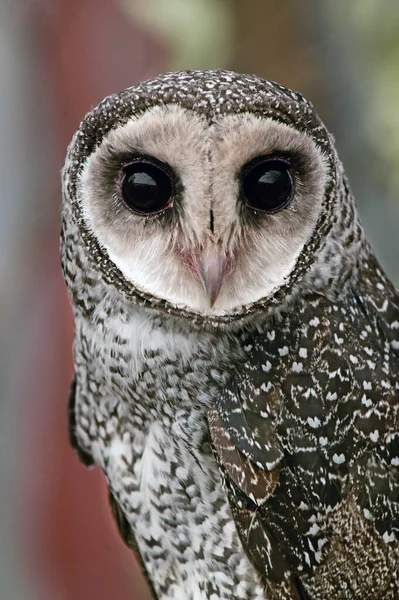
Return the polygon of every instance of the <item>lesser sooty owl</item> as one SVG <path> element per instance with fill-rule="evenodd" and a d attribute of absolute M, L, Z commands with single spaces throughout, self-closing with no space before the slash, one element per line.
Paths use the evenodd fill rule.
<path fill-rule="evenodd" d="M 214 600 L 390 600 L 399 599 L 399 460 L 398 441 L 399 297 L 367 244 L 333 139 L 309 103 L 301 95 L 273 82 L 225 71 L 194 71 L 162 75 L 107 98 L 86 116 L 71 142 L 65 166 L 62 218 L 62 267 L 75 313 L 75 376 L 69 408 L 71 441 L 83 462 L 100 466 L 108 482 L 112 510 L 123 537 L 139 558 L 155 599 Z"/>

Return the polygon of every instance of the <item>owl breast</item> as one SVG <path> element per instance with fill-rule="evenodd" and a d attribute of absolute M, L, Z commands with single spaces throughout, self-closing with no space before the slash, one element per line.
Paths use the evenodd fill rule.
<path fill-rule="evenodd" d="M 184 423 L 177 423 L 169 430 L 160 422 L 153 422 L 146 434 L 130 429 L 113 432 L 111 444 L 102 450 L 107 459 L 107 478 L 124 511 L 129 523 L 134 530 L 137 543 L 155 590 L 159 598 L 194 600 L 216 600 L 222 598 L 263 600 L 264 596 L 254 571 L 242 549 L 213 458 L 205 443 L 200 447 L 189 448 L 177 438 L 177 431 Z M 202 429 L 199 415 L 192 415 L 195 428 L 194 436 L 199 436 Z"/>
<path fill-rule="evenodd" d="M 223 347 L 204 343 L 202 347 L 192 343 L 189 335 L 172 334 L 137 312 L 133 318 L 102 319 L 100 307 L 96 327 L 83 321 L 76 328 L 81 350 L 77 358 L 77 380 L 79 401 L 76 406 L 76 424 L 79 443 L 104 471 L 110 487 L 132 530 L 143 561 L 158 598 L 193 600 L 227 599 L 264 600 L 263 588 L 242 547 L 210 445 L 206 419 L 207 401 L 215 390 L 203 388 L 207 373 L 211 368 L 212 353 L 224 354 Z M 108 373 L 105 379 L 99 372 Z"/>

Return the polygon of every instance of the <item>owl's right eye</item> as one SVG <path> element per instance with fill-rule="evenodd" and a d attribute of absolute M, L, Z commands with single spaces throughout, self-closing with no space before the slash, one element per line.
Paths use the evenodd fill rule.
<path fill-rule="evenodd" d="M 146 215 L 158 213 L 173 206 L 173 178 L 172 174 L 166 166 L 162 166 L 146 160 L 138 160 L 124 167 L 121 184 L 121 193 L 124 203 L 133 211 L 139 214 Z"/>

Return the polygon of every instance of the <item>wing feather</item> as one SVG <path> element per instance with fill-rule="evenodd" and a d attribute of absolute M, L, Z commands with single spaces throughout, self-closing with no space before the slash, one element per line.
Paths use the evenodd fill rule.
<path fill-rule="evenodd" d="M 391 353 L 384 363 L 380 357 L 388 353 L 386 340 L 374 334 L 381 330 L 372 309 L 364 307 L 357 296 L 350 298 L 349 304 L 331 304 L 324 296 L 310 296 L 296 313 L 275 323 L 274 329 L 242 339 L 248 357 L 216 402 L 216 414 L 209 414 L 209 424 L 214 450 L 225 483 L 237 528 L 245 550 L 265 582 L 271 598 L 326 600 L 327 596 L 339 600 L 364 600 L 367 596 L 377 600 L 399 597 L 399 488 L 398 417 L 399 393 L 396 381 L 399 364 L 398 358 Z M 368 336 L 366 343 L 359 335 Z"/>

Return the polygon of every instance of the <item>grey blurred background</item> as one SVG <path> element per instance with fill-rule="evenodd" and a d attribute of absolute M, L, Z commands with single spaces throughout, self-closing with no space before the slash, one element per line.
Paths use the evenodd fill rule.
<path fill-rule="evenodd" d="M 97 471 L 86 472 L 71 452 L 67 439 L 66 408 L 69 383 L 72 377 L 72 320 L 59 269 L 58 244 L 60 191 L 59 173 L 69 140 L 83 115 L 106 95 L 166 70 L 224 68 L 253 73 L 297 89 L 310 99 L 336 139 L 367 233 L 384 267 L 397 283 L 399 279 L 399 3 L 395 0 L 125 0 L 0 0 L 0 370 L 0 598 L 6 600 L 144 600 L 146 593 L 134 562 L 117 536 L 109 514 L 103 480 Z"/>

